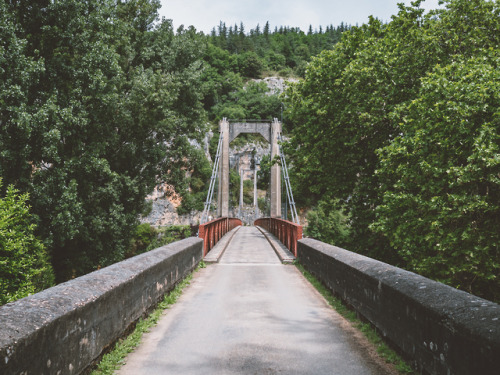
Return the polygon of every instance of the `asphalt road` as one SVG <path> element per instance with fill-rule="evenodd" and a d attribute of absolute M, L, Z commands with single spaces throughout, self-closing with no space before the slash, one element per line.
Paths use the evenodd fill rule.
<path fill-rule="evenodd" d="M 122 375 L 187 374 L 335 374 L 343 375 L 386 374 L 397 373 L 374 354 L 374 348 L 339 315 L 327 305 L 325 301 L 293 265 L 282 265 L 265 238 L 253 227 L 243 227 L 236 234 L 219 263 L 211 265 L 196 273 L 192 282 L 175 305 L 165 313 L 157 326 L 143 338 L 141 346 L 127 358 L 126 363 L 118 373 Z"/>

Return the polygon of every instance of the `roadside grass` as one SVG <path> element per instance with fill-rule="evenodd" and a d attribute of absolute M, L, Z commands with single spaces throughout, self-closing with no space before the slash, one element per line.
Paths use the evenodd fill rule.
<path fill-rule="evenodd" d="M 384 342 L 373 326 L 369 323 L 363 322 L 357 317 L 356 313 L 341 302 L 341 300 L 333 296 L 332 292 L 328 289 L 310 273 L 299 263 L 295 262 L 294 264 L 305 277 L 318 291 L 337 312 L 352 323 L 355 328 L 359 329 L 372 344 L 374 344 L 379 355 L 388 363 L 394 364 L 396 369 L 402 374 L 415 374 L 412 368 L 393 350 Z"/>
<path fill-rule="evenodd" d="M 178 299 L 181 295 L 184 288 L 189 285 L 195 272 L 202 268 L 207 267 L 202 260 L 193 272 L 186 276 L 182 281 L 178 283 L 172 291 L 168 293 L 151 314 L 145 318 L 141 318 L 137 323 L 133 331 L 127 336 L 118 340 L 113 349 L 103 356 L 96 369 L 91 372 L 91 375 L 113 375 L 125 362 L 126 356 L 137 348 L 141 342 L 142 337 L 144 333 L 149 332 L 150 329 L 155 326 L 165 310 L 171 307 Z"/>

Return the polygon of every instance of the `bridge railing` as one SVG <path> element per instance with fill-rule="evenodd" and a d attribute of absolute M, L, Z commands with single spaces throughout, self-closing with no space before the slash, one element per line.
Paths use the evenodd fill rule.
<path fill-rule="evenodd" d="M 204 243 L 204 249 L 203 256 L 205 256 L 216 244 L 224 235 L 236 227 L 242 225 L 242 221 L 237 218 L 222 217 L 224 218 L 220 218 L 212 220 L 199 226 L 199 232 L 198 237 L 203 239 Z"/>
<path fill-rule="evenodd" d="M 259 226 L 265 229 L 269 232 L 273 234 L 293 253 L 296 258 L 297 255 L 297 241 L 302 239 L 303 232 L 303 228 L 299 225 L 289 221 L 276 218 L 260 218 L 255 221 L 253 225 Z"/>

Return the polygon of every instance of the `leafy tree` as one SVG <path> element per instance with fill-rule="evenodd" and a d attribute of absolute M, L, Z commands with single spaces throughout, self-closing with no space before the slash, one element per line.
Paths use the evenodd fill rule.
<path fill-rule="evenodd" d="M 233 169 L 230 169 L 229 178 L 229 196 L 230 206 L 235 207 L 239 205 L 240 189 L 240 175 L 235 168 L 231 168 Z"/>
<path fill-rule="evenodd" d="M 246 119 L 247 115 L 245 109 L 240 105 L 232 103 L 220 106 L 223 108 L 217 108 L 218 113 L 219 112 L 217 117 L 223 118 L 234 119 Z"/>
<path fill-rule="evenodd" d="M 279 71 L 280 70 L 285 66 L 286 62 L 286 57 L 281 54 L 275 52 L 271 50 L 267 53 L 266 57 L 267 63 L 268 68 L 275 71 Z"/>
<path fill-rule="evenodd" d="M 26 182 L 29 173 L 33 172 L 33 165 L 28 160 L 29 148 L 27 144 L 31 131 L 30 124 L 31 120 L 29 89 L 31 83 L 43 70 L 43 64 L 38 58 L 27 56 L 27 41 L 18 35 L 20 31 L 15 18 L 5 2 L 0 2 L 0 78 L 0 176 L 11 183 L 21 184 Z M 0 191 L 2 195 L 0 199 L 0 305 L 22 298 L 53 285 L 54 275 L 42 243 L 34 235 L 35 226 L 29 211 L 28 194 L 20 194 L 12 185 L 4 188 L 0 177 Z"/>
<path fill-rule="evenodd" d="M 271 170 L 272 165 L 270 155 L 263 155 L 260 161 L 260 168 L 257 173 L 257 180 L 258 188 L 260 189 L 267 190 L 269 186 L 270 182 L 270 178 Z"/>
<path fill-rule="evenodd" d="M 296 195 L 307 198 L 301 203 L 311 205 L 322 197 L 326 199 L 338 198 L 345 202 L 349 199 L 348 211 L 352 220 L 350 249 L 373 256 L 382 255 L 377 253 L 386 249 L 382 236 L 370 233 L 368 226 L 374 218 L 373 207 L 377 198 L 376 185 L 372 177 L 377 161 L 375 151 L 380 145 L 380 141 L 388 141 L 384 134 L 394 132 L 393 126 L 381 117 L 376 117 L 377 122 L 367 119 L 363 120 L 363 114 L 370 113 L 374 106 L 377 111 L 384 106 L 373 102 L 372 95 L 378 86 L 382 90 L 386 79 L 390 80 L 391 75 L 385 74 L 380 78 L 373 69 L 367 69 L 363 64 L 355 65 L 362 40 L 370 51 L 376 49 L 370 44 L 378 41 L 377 35 L 383 32 L 383 26 L 373 18 L 369 24 L 344 34 L 343 42 L 338 44 L 334 50 L 324 52 L 310 63 L 305 80 L 289 90 L 287 97 L 287 117 L 292 125 L 292 141 L 288 148 L 291 158 Z M 385 77 L 377 86 L 370 82 Z M 370 62 L 369 66 L 377 66 L 381 58 L 374 62 Z M 363 55 L 363 60 L 369 61 L 369 57 Z"/>
<path fill-rule="evenodd" d="M 220 119 L 224 117 L 231 119 L 273 119 L 279 115 L 281 108 L 281 101 L 278 94 L 270 94 L 267 86 L 265 82 L 249 81 L 245 87 L 230 93 L 228 97 L 227 101 L 219 103 L 218 105 L 214 106 L 212 110 L 215 118 Z"/>
<path fill-rule="evenodd" d="M 127 258 L 149 251 L 168 244 L 188 237 L 192 235 L 190 225 L 178 225 L 156 228 L 146 223 L 144 224 L 139 224 L 136 229 L 132 238 L 130 248 L 126 255 Z"/>
<path fill-rule="evenodd" d="M 53 285 L 54 281 L 54 275 L 45 249 L 41 241 L 34 236 L 35 225 L 33 224 L 27 203 L 28 199 L 28 194 L 21 195 L 11 185 L 7 190 L 5 197 L 0 198 L 0 305 L 22 298 L 42 290 Z"/>
<path fill-rule="evenodd" d="M 493 50 L 486 50 L 482 56 L 471 58 L 460 58 L 448 65 L 438 68 L 431 74 L 423 79 L 420 93 L 415 100 L 398 108 L 394 115 L 400 122 L 403 135 L 396 138 L 391 144 L 380 151 L 381 166 L 378 172 L 383 178 L 384 202 L 377 208 L 378 218 L 372 227 L 385 234 L 407 263 L 409 269 L 493 300 L 500 300 L 500 289 L 498 277 L 500 273 L 500 177 L 500 118 L 498 114 L 500 99 L 500 54 Z"/>
<path fill-rule="evenodd" d="M 258 55 L 254 52 L 249 52 L 239 55 L 238 62 L 239 60 L 240 71 L 245 77 L 254 78 L 259 78 L 261 74 L 264 65 Z"/>
<path fill-rule="evenodd" d="M 253 180 L 244 180 L 243 183 L 243 202 L 248 205 L 253 204 L 254 198 L 254 184 Z"/>
<path fill-rule="evenodd" d="M 227 100 L 229 94 L 243 87 L 243 80 L 238 71 L 237 57 L 229 53 L 229 52 L 209 43 L 207 47 L 204 59 L 206 63 L 206 67 L 203 73 L 203 79 L 205 83 L 205 90 L 204 105 L 206 110 L 210 111 L 212 107 Z"/>
<path fill-rule="evenodd" d="M 265 68 L 279 72 L 290 68 L 303 67 L 305 63 L 309 61 L 310 57 L 319 53 L 325 49 L 331 49 L 340 39 L 340 34 L 350 28 L 343 24 L 336 28 L 329 26 L 326 33 L 314 31 L 306 34 L 298 28 L 282 27 L 272 32 L 268 21 L 260 33 L 260 25 L 246 33 L 243 25 L 227 27 L 222 22 L 216 31 L 215 28 L 208 39 L 210 44 L 227 51 L 237 60 L 240 68 L 239 72 L 247 78 L 258 78 Z M 227 69 L 234 69 L 234 65 L 227 65 Z"/>
<path fill-rule="evenodd" d="M 142 253 L 146 251 L 149 246 L 155 239 L 158 235 L 158 231 L 154 227 L 147 223 L 142 223 L 137 226 L 135 230 L 134 234 L 131 240 L 130 247 L 125 256 L 129 258 Z"/>
<path fill-rule="evenodd" d="M 14 67 L 28 66 L 41 57 L 44 69 L 28 80 L 29 68 L 23 78 L 26 88 L 20 101 L 9 112 L 26 112 L 24 124 L 16 118 L 15 125 L 24 128 L 23 132 L 16 131 L 17 141 L 12 139 L 12 130 L 1 128 L 0 137 L 9 147 L 0 160 L 0 170 L 7 183 L 13 183 L 22 191 L 30 192 L 30 201 L 39 224 L 37 231 L 51 253 L 58 282 L 123 259 L 144 203 L 144 198 L 159 181 L 179 186 L 185 182 L 192 140 L 200 140 L 204 127 L 203 93 L 201 79 L 204 38 L 193 29 L 180 29 L 176 35 L 169 20 L 155 26 L 159 1 L 135 0 L 123 2 L 89 0 L 83 1 L 65 0 L 56 2 L 44 1 L 32 5 L 25 1 L 13 2 L 8 9 L 13 18 L 20 20 L 18 35 L 26 35 L 25 57 L 20 54 L 12 59 Z M 8 71 L 9 79 L 19 81 L 14 71 Z M 6 80 L 12 89 L 17 84 Z M 23 152 L 16 152 L 19 146 L 23 144 Z M 23 17 L 27 9 L 31 17 Z M 13 169 L 14 162 L 22 167 Z M 15 48 L 22 49 L 22 43 Z"/>
<path fill-rule="evenodd" d="M 30 110 L 30 99 L 29 90 L 31 82 L 37 79 L 38 75 L 43 71 L 43 61 L 35 57 L 27 56 L 28 45 L 26 40 L 19 36 L 19 27 L 16 23 L 16 17 L 9 9 L 6 2 L 0 2 L 0 9 L 0 59 L 0 175 L 4 180 L 11 184 L 25 183 L 32 171 L 32 164 L 30 164 L 28 140 L 32 131 L 30 124 L 32 120 L 32 114 Z"/>
<path fill-rule="evenodd" d="M 409 209 L 413 198 L 404 201 L 405 190 L 399 191 L 400 178 L 405 175 L 404 168 L 411 164 L 408 173 L 415 179 L 418 173 L 414 169 L 431 162 L 455 168 L 472 163 L 469 159 L 474 152 L 465 145 L 479 138 L 475 126 L 463 133 L 464 139 L 448 138 L 444 128 L 431 136 L 427 129 L 438 129 L 444 122 L 449 129 L 452 123 L 439 117 L 445 115 L 458 124 L 463 114 L 471 119 L 482 116 L 484 109 L 475 108 L 465 93 L 471 86 L 465 80 L 472 61 L 477 62 L 483 72 L 497 70 L 496 56 L 484 52 L 498 50 L 500 33 L 489 31 L 500 29 L 498 2 L 479 0 L 450 0 L 445 2 L 446 8 L 425 15 L 418 0 L 409 7 L 400 4 L 400 11 L 387 26 L 372 18 L 368 24 L 343 33 L 342 40 L 333 50 L 324 52 L 309 64 L 305 80 L 288 91 L 287 108 L 292 130 L 292 141 L 288 147 L 291 153 L 298 196 L 307 197 L 309 204 L 335 197 L 345 204 L 351 221 L 348 248 L 399 265 L 409 264 L 410 268 L 479 294 L 493 296 L 491 284 L 497 261 L 485 266 L 486 255 L 496 257 L 496 238 L 489 235 L 489 224 L 476 230 L 477 236 L 442 212 L 430 214 L 414 206 L 403 216 L 404 206 Z M 441 270 L 449 253 L 445 252 L 441 262 L 430 253 L 430 243 L 444 245 L 439 232 L 423 231 L 421 223 L 430 224 L 419 215 L 426 213 L 436 224 L 448 226 L 449 232 L 440 227 L 450 238 L 449 245 L 463 235 L 478 240 L 477 258 L 472 262 L 479 270 L 464 274 L 465 264 L 449 260 L 455 269 Z M 420 181 L 427 190 L 423 199 L 438 197 L 432 207 L 447 211 L 450 189 L 441 188 L 449 179 L 436 184 L 430 179 L 437 191 Z M 422 150 L 432 150 L 428 156 L 408 150 L 414 157 L 411 162 L 404 161 L 406 142 L 417 142 Z M 429 264 L 417 267 L 411 257 L 425 241 L 427 248 L 421 248 L 420 261 L 429 255 Z M 456 97 L 446 99 L 449 92 L 436 83 L 443 76 L 450 80 L 449 87 L 454 87 Z M 440 136 L 448 148 L 431 148 Z M 466 259 L 467 250 L 455 248 L 456 257 Z M 493 114 L 498 106 L 494 100 L 487 103 Z M 477 174 L 490 172 L 483 164 Z M 395 195 L 392 204 L 384 189 Z M 421 235 L 425 237 L 418 246 L 415 237 Z M 485 74 L 488 80 L 498 80 L 495 75 Z M 480 73 L 470 70 L 471 77 L 479 77 Z M 472 188 L 467 194 L 472 197 L 478 194 Z M 433 87 L 436 95 L 431 95 L 428 87 Z M 416 236 L 407 233 L 415 227 Z M 403 233 L 408 236 L 408 243 L 402 239 Z M 458 156 L 448 156 L 452 149 Z M 417 120 L 417 107 L 422 120 Z M 470 212 L 482 211 L 478 206 Z M 480 106 L 483 100 L 477 97 L 477 102 Z M 470 218 L 463 212 L 459 217 Z M 402 216 L 404 223 L 398 223 Z"/>

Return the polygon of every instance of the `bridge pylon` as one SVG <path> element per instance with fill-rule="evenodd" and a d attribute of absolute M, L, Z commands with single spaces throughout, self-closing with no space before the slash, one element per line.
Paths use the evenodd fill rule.
<path fill-rule="evenodd" d="M 223 138 L 222 142 L 220 159 L 219 178 L 218 210 L 217 215 L 221 217 L 229 216 L 229 172 L 230 168 L 229 159 L 229 143 L 233 140 L 240 134 L 245 133 L 257 133 L 262 135 L 271 145 L 271 160 L 279 156 L 279 147 L 278 142 L 281 131 L 281 123 L 276 119 L 272 122 L 256 122 L 252 123 L 246 122 L 235 122 L 230 124 L 228 120 L 225 118 L 219 122 L 219 130 Z M 281 217 L 281 168 L 279 164 L 274 164 L 271 169 L 270 183 L 271 189 L 270 195 L 271 203 L 271 217 Z"/>

